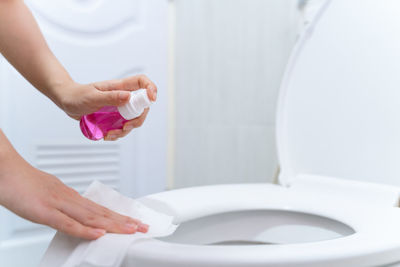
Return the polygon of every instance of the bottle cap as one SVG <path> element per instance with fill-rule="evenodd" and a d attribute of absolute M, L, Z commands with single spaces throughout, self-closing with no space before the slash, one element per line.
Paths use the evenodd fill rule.
<path fill-rule="evenodd" d="M 146 89 L 139 89 L 141 90 L 132 91 L 131 94 L 130 99 L 128 103 L 122 106 L 118 107 L 119 112 L 123 118 L 127 120 L 131 120 L 136 118 L 138 117 L 143 113 L 144 109 L 150 107 L 153 102 L 149 100 Z"/>

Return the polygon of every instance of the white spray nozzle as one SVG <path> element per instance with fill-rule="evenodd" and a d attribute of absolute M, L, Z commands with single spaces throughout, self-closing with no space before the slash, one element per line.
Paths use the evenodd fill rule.
<path fill-rule="evenodd" d="M 132 91 L 131 94 L 130 99 L 128 103 L 122 106 L 118 107 L 119 112 L 126 120 L 130 120 L 134 119 L 138 117 L 143 113 L 144 109 L 150 107 L 153 102 L 148 98 L 147 91 L 146 89 L 141 89 L 136 91 Z"/>

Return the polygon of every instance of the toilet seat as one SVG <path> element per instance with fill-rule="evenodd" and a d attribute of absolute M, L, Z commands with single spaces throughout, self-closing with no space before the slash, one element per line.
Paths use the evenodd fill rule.
<path fill-rule="evenodd" d="M 400 186 L 400 118 L 400 81 L 399 77 L 400 63 L 400 4 L 399 0 L 387 0 L 384 4 L 373 0 L 336 0 L 326 2 L 298 41 L 290 60 L 281 86 L 276 123 L 277 131 L 277 146 L 280 168 L 279 185 L 262 184 L 252 185 L 227 185 L 192 188 L 162 193 L 146 197 L 141 201 L 155 209 L 176 216 L 178 222 L 184 222 L 214 214 L 220 214 L 231 211 L 254 210 L 281 210 L 312 214 L 336 220 L 354 229 L 355 233 L 341 238 L 315 242 L 294 244 L 246 246 L 208 246 L 177 244 L 153 239 L 136 243 L 131 248 L 125 260 L 124 266 L 165 267 L 235 266 L 240 267 L 266 266 L 379 266 L 400 262 L 400 212 L 399 206 Z"/>
<path fill-rule="evenodd" d="M 140 200 L 146 204 L 165 212 L 167 207 L 174 207 L 167 212 L 175 215 L 178 223 L 212 214 L 240 210 L 255 210 L 259 209 L 296 211 L 331 218 L 346 224 L 355 230 L 355 234 L 332 240 L 297 244 L 245 246 L 210 246 L 177 244 L 153 239 L 140 242 L 131 247 L 123 266 L 225 266 L 352 266 L 377 265 L 391 263 L 399 260 L 400 248 L 400 213 L 397 208 L 393 207 L 372 206 L 368 209 L 360 203 L 349 203 L 347 199 L 331 197 L 329 201 L 315 202 L 315 196 L 311 196 L 307 193 L 276 185 L 262 184 L 250 184 L 248 185 L 227 185 L 200 187 L 184 189 L 152 195 Z M 345 204 L 347 209 L 337 209 Z"/>

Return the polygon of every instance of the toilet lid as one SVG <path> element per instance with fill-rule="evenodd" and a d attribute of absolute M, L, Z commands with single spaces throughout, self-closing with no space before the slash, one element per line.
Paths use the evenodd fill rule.
<path fill-rule="evenodd" d="M 384 2 L 373 0 L 336 0 L 326 2 L 298 42 L 290 60 L 282 85 L 278 107 L 277 124 L 277 138 L 279 157 L 282 170 L 280 180 L 282 184 L 290 184 L 296 176 L 306 174 L 335 177 L 396 185 L 400 185 L 400 0 L 388 0 Z"/>

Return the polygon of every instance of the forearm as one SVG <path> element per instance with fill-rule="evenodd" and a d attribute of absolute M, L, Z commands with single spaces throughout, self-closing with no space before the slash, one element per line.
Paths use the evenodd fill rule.
<path fill-rule="evenodd" d="M 60 92 L 56 91 L 64 84 L 72 82 L 71 78 L 67 72 L 54 55 L 49 48 L 32 14 L 22 0 L 0 0 L 0 52 L 30 83 L 60 106 Z"/>

